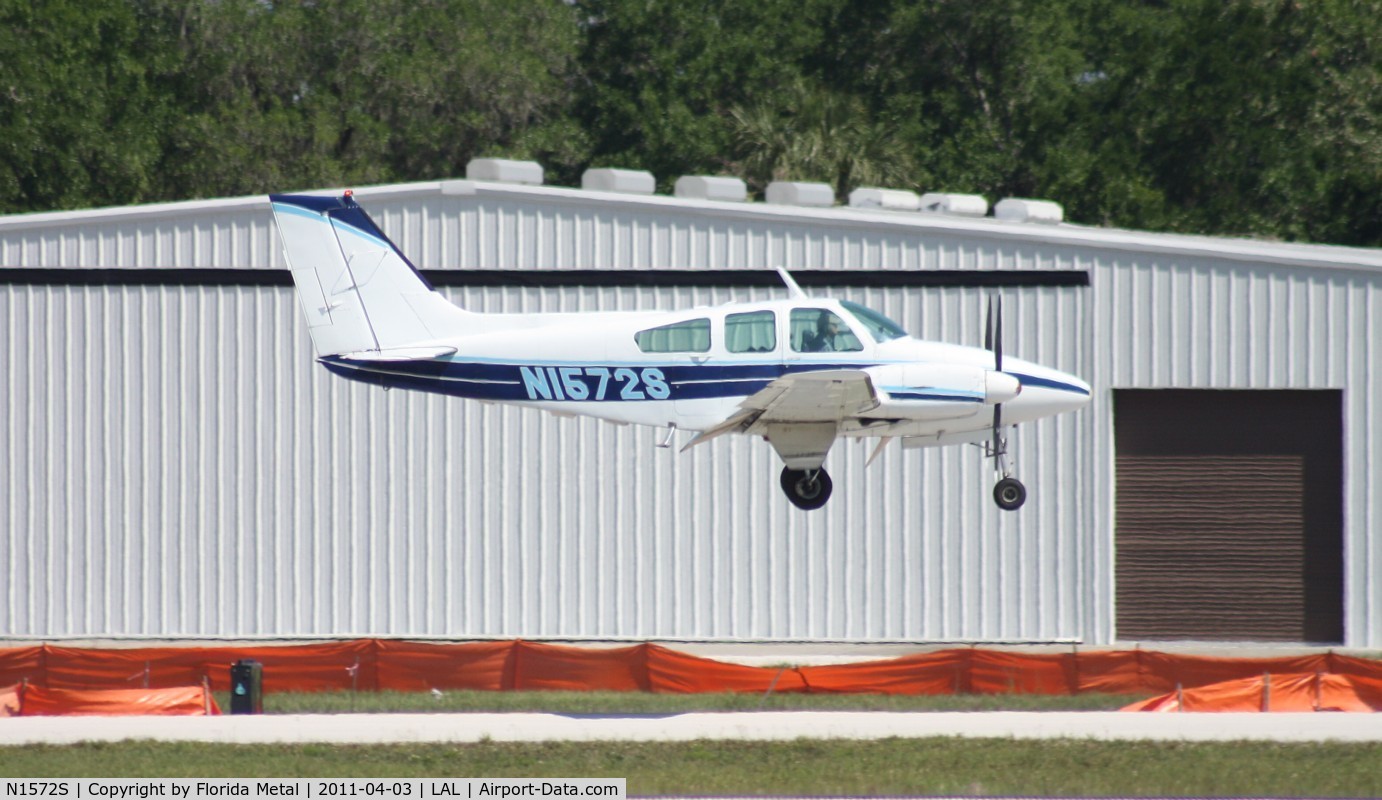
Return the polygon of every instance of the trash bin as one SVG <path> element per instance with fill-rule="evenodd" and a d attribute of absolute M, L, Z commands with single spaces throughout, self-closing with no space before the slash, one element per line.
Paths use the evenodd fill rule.
<path fill-rule="evenodd" d="M 262 714 L 262 664 L 254 660 L 240 660 L 230 666 L 231 683 L 230 714 Z"/>

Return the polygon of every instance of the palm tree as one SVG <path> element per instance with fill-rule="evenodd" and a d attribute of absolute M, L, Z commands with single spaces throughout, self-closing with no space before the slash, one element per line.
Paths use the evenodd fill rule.
<path fill-rule="evenodd" d="M 793 100 L 783 105 L 756 104 L 731 108 L 734 147 L 739 175 L 758 193 L 774 180 L 805 180 L 831 183 L 838 198 L 863 185 L 906 187 L 918 183 L 911 157 L 897 139 L 893 125 L 872 119 L 860 98 L 798 81 L 792 89 Z"/>

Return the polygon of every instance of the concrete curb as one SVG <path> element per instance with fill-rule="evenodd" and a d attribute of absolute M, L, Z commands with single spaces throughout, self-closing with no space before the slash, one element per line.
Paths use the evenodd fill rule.
<path fill-rule="evenodd" d="M 538 713 L 281 715 L 201 717 L 41 717 L 5 719 L 0 725 L 0 745 L 47 744 L 133 740 L 184 741 L 234 744 L 313 743 L 351 744 L 576 741 L 642 741 L 848 739 L 951 737 L 978 738 L 1132 740 L 1157 741 L 1382 742 L 1382 726 L 1375 715 L 1315 713 L 1219 713 L 1163 714 L 1116 712 L 798 712 L 704 713 L 638 716 L 570 716 Z"/>

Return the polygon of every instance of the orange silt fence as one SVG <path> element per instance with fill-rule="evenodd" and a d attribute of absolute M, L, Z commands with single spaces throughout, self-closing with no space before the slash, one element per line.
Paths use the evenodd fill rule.
<path fill-rule="evenodd" d="M 291 690 L 314 691 L 352 688 L 351 669 L 357 669 L 356 685 L 373 686 L 373 640 L 357 640 L 348 642 L 304 645 L 237 647 L 138 648 L 120 649 L 41 647 L 41 672 L 30 677 L 32 683 L 52 688 L 77 688 L 168 687 L 200 684 L 204 678 L 209 680 L 213 690 L 229 690 L 229 665 L 239 659 L 259 660 L 267 671 L 290 677 Z"/>
<path fill-rule="evenodd" d="M 907 695 L 936 695 L 970 693 L 972 651 L 965 649 L 953 649 L 892 659 L 840 665 L 800 667 L 800 671 L 809 691 L 817 693 L 860 693 L 860 686 L 869 686 L 868 693 Z"/>
<path fill-rule="evenodd" d="M 18 716 L 20 711 L 21 692 L 23 688 L 23 684 L 16 684 L 9 686 L 0 686 L 0 718 Z"/>
<path fill-rule="evenodd" d="M 656 645 L 648 645 L 646 652 L 650 691 L 681 694 L 721 692 L 754 693 L 796 693 L 807 691 L 801 669 L 789 667 L 756 667 L 723 662 L 694 656 Z"/>
<path fill-rule="evenodd" d="M 646 644 L 620 648 L 584 648 L 519 641 L 515 643 L 513 688 L 519 690 L 557 690 L 650 691 L 647 668 Z"/>
<path fill-rule="evenodd" d="M 357 688 L 402 691 L 426 691 L 430 689 L 499 691 L 513 688 L 515 651 L 514 642 L 479 642 L 452 644 L 430 644 L 404 641 L 376 640 L 370 673 L 373 677 L 373 683 L 360 682 Z"/>
<path fill-rule="evenodd" d="M 1300 712 L 1325 711 L 1364 712 L 1382 711 L 1382 681 L 1365 677 L 1320 673 L 1297 673 L 1277 674 L 1268 673 L 1259 676 L 1228 681 L 1190 689 L 1184 688 L 1126 706 L 1124 711 L 1167 712 Z"/>
<path fill-rule="evenodd" d="M 59 689 L 20 685 L 14 692 L 17 701 L 11 716 L 196 716 L 219 715 L 220 710 L 209 690 L 204 685 L 151 689 Z"/>
<path fill-rule="evenodd" d="M 166 648 L 70 648 L 47 645 L 0 650 L 0 686 L 28 681 L 31 686 L 56 689 L 166 688 L 201 684 L 205 679 L 214 690 L 229 689 L 229 665 L 246 658 L 263 664 L 266 691 L 591 690 L 678 693 L 723 692 L 929 694 L 1158 694 L 1274 674 L 1340 674 L 1382 684 L 1382 661 L 1325 653 L 1283 658 L 1216 658 L 1137 650 L 1031 653 L 975 648 L 953 648 L 890 659 L 838 665 L 787 667 L 748 666 L 699 657 L 651 643 L 622 647 L 578 647 L 517 640 L 451 643 L 363 639 L 319 644 Z"/>

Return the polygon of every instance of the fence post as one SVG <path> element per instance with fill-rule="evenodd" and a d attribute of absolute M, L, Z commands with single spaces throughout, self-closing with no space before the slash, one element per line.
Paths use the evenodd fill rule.
<path fill-rule="evenodd" d="M 351 710 L 353 713 L 356 709 L 356 704 L 358 689 L 358 675 L 360 667 L 360 659 L 357 654 L 353 666 L 346 669 L 351 679 Z"/>
<path fill-rule="evenodd" d="M 1270 700 L 1271 694 L 1270 673 L 1265 671 L 1264 678 L 1262 700 L 1262 705 L 1261 712 L 1270 712 Z"/>
<path fill-rule="evenodd" d="M 781 676 L 789 667 L 784 666 L 778 670 L 761 699 L 760 698 L 759 708 L 762 709 L 768 698 L 773 692 Z"/>

